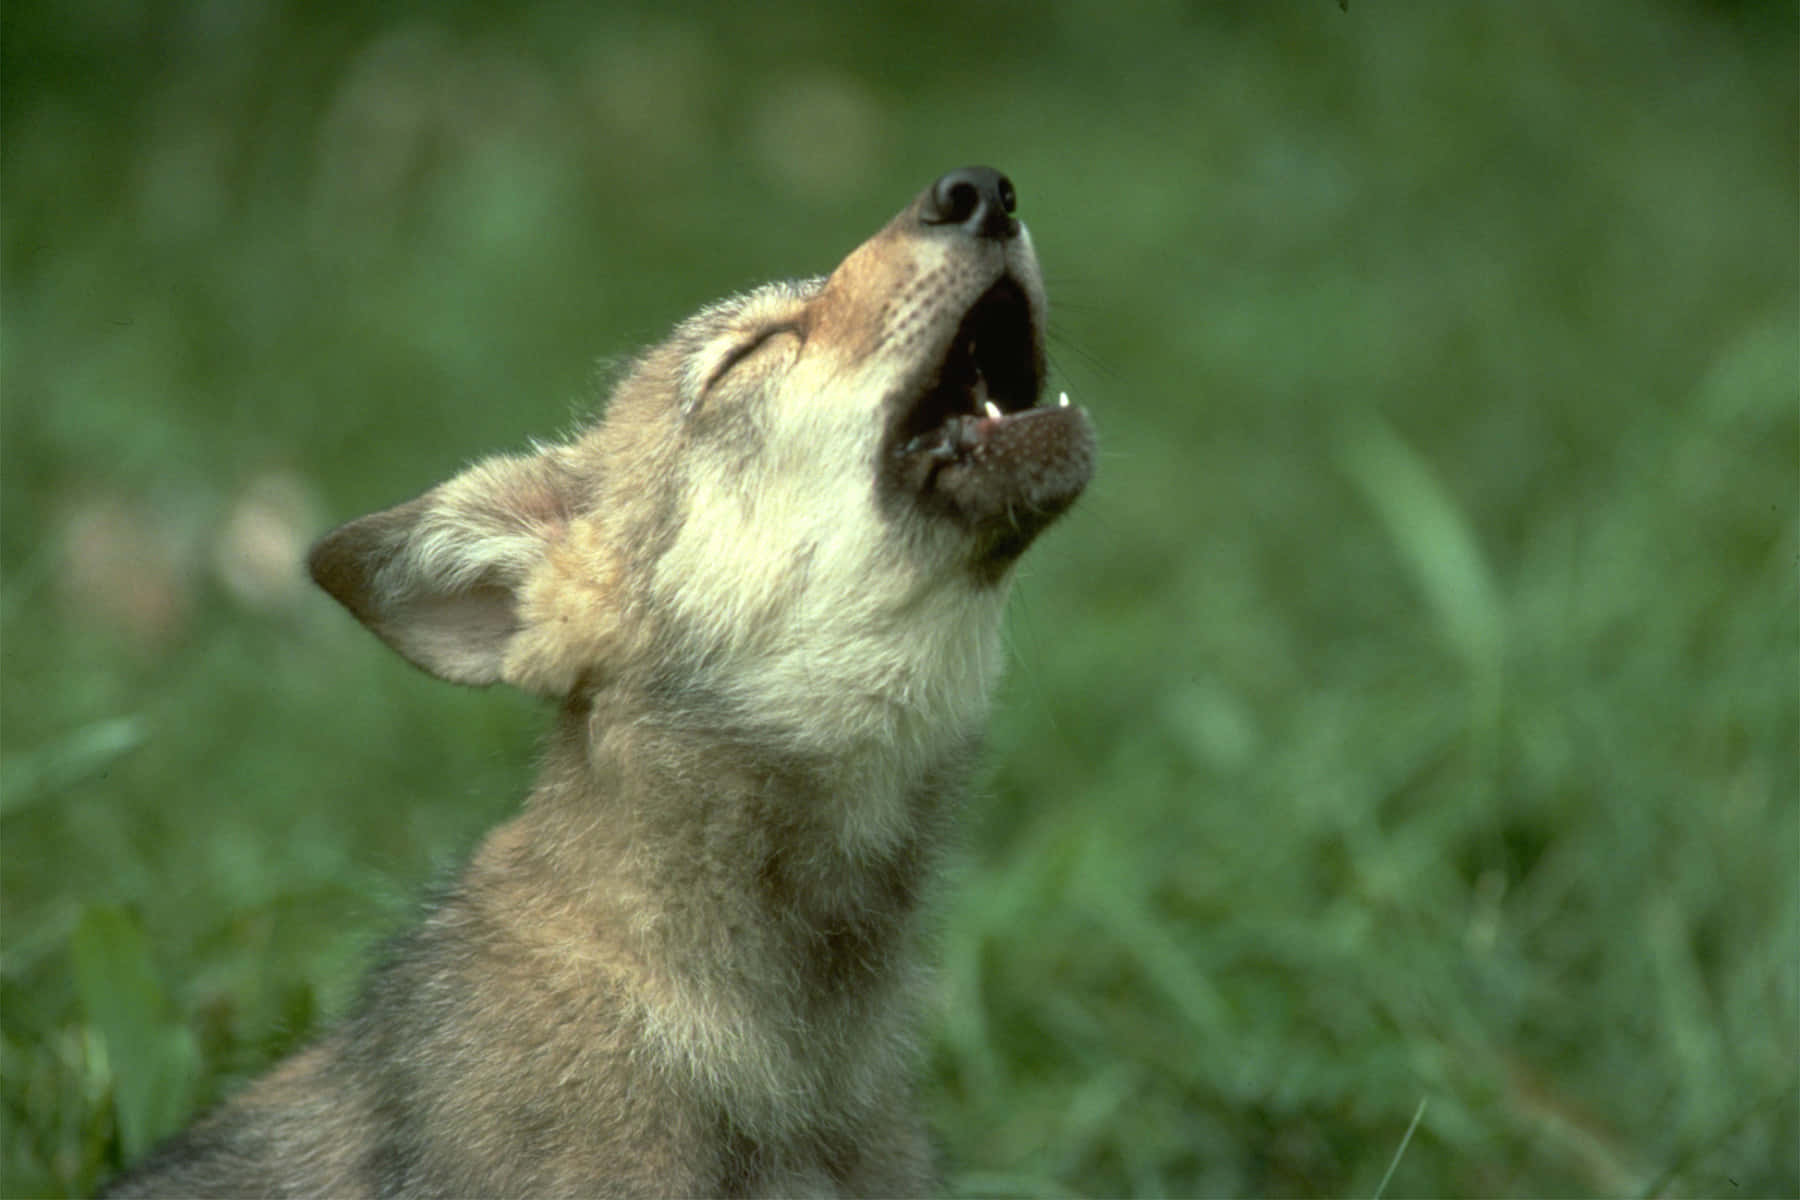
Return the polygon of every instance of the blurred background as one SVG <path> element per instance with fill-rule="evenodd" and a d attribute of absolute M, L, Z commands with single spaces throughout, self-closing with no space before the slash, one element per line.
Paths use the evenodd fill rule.
<path fill-rule="evenodd" d="M 597 409 L 609 367 L 703 302 L 770 277 L 822 273 L 944 169 L 991 162 L 1015 179 L 1051 285 L 1053 384 L 1090 408 L 1104 443 L 1095 487 L 1024 563 L 1008 627 L 1014 660 L 942 919 L 923 1088 L 954 1192 L 1008 1194 L 1427 1195 L 1800 1195 L 1800 610 L 1800 211 L 1796 7 L 1696 0 L 1058 4 L 300 4 L 290 0 L 11 0 L 0 19 L 0 415 L 0 847 L 0 1193 L 79 1194 L 341 1012 L 372 947 L 524 792 L 544 714 L 523 697 L 456 690 L 416 673 L 302 581 L 298 556 L 328 525 L 415 495 L 478 455 L 559 433 Z"/>

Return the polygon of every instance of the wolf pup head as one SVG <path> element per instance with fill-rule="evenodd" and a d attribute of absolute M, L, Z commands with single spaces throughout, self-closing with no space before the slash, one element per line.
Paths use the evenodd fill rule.
<path fill-rule="evenodd" d="M 1029 234 L 1016 216 L 1012 183 L 989 167 L 947 173 L 824 278 L 773 283 L 701 310 L 630 367 L 598 423 L 568 442 L 483 461 L 415 500 L 346 524 L 320 541 L 309 558 L 314 580 L 407 659 L 442 678 L 471 685 L 505 681 L 548 696 L 611 692 L 661 716 L 753 728 L 811 752 L 838 753 L 849 744 L 935 742 L 979 726 L 998 667 L 1000 609 L 1018 555 L 1081 494 L 1094 469 L 1095 439 L 1082 409 L 1043 401 L 1045 293 Z"/>

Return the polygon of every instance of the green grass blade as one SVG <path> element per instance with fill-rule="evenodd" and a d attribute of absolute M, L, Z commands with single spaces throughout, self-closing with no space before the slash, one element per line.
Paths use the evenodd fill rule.
<path fill-rule="evenodd" d="M 122 1146 L 126 1158 L 136 1157 L 176 1128 L 187 1113 L 200 1063 L 192 1032 L 170 1020 L 168 1002 L 154 971 L 145 934 L 135 917 L 119 908 L 94 906 L 85 913 L 71 941 L 75 981 L 84 1019 L 104 1040 Z"/>

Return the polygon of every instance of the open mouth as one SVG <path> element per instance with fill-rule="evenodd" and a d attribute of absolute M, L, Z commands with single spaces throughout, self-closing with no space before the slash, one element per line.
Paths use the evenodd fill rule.
<path fill-rule="evenodd" d="M 897 434 L 901 456 L 921 454 L 934 470 L 978 444 L 979 423 L 1033 408 L 1042 385 L 1042 358 L 1027 298 L 1021 286 L 1007 276 L 992 286 L 968 311 L 951 339 L 947 354 L 921 396 L 902 414 Z"/>
<path fill-rule="evenodd" d="M 1062 395 L 1056 404 L 1039 405 L 1045 373 L 1042 344 L 1027 294 L 1009 275 L 991 286 L 963 316 L 942 357 L 917 391 L 899 399 L 887 437 L 884 470 L 887 482 L 927 511 L 955 519 L 977 534 L 979 558 L 1009 561 L 1077 497 L 1093 472 L 1093 437 L 1085 415 Z"/>

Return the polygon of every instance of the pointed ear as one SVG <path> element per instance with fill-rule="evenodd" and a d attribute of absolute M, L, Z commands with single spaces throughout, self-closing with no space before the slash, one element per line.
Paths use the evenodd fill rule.
<path fill-rule="evenodd" d="M 453 682 L 485 686 L 501 679 L 507 650 L 519 628 L 519 595 L 529 575 L 567 525 L 575 508 L 576 484 L 552 450 L 525 456 L 499 456 L 480 463 L 413 501 L 355 520 L 326 535 L 312 549 L 308 561 L 313 580 L 404 657 L 432 674 Z"/>

